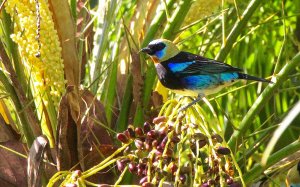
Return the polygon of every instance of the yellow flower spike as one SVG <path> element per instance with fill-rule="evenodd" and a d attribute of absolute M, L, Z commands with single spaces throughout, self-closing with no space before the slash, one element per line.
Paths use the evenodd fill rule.
<path fill-rule="evenodd" d="M 53 20 L 52 19 L 52 14 L 49 8 L 48 1 L 44 0 L 38 1 L 39 5 L 39 15 L 37 15 L 36 5 L 36 1 L 30 0 L 10 0 L 6 2 L 5 7 L 6 12 L 11 15 L 14 25 L 14 33 L 10 36 L 14 42 L 18 44 L 18 49 L 26 70 L 27 70 L 26 75 L 31 77 L 31 84 L 36 104 L 39 108 L 38 109 L 39 118 L 41 119 L 43 128 L 47 126 L 43 110 L 42 102 L 47 106 L 48 114 L 56 114 L 58 103 L 62 94 L 64 94 L 65 90 L 64 68 L 61 53 L 62 49 L 60 46 L 59 38 L 55 29 Z M 52 127 L 52 131 L 56 129 L 56 116 L 50 116 L 53 120 L 50 119 Z M 50 134 L 56 134 L 54 133 L 44 132 L 48 137 L 50 141 L 54 139 Z M 39 38 L 37 32 L 38 28 L 37 27 L 38 20 L 40 20 L 40 27 Z M 35 56 L 40 52 L 40 57 Z"/>

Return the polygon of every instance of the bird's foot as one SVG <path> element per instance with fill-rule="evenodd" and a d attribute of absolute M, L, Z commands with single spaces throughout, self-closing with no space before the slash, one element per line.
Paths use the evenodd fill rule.
<path fill-rule="evenodd" d="M 190 103 L 185 106 L 184 106 L 179 109 L 179 112 L 183 112 L 184 111 L 191 106 L 198 102 L 202 100 L 203 96 L 204 97 L 206 96 L 203 94 L 199 94 L 196 99 L 195 99 Z"/>

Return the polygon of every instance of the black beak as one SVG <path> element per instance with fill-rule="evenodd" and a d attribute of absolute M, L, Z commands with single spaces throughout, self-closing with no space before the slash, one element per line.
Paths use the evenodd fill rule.
<path fill-rule="evenodd" d="M 139 52 L 139 53 L 142 52 L 147 54 L 151 54 L 152 52 L 152 50 L 148 47 L 144 47 L 146 48 L 142 48 Z"/>

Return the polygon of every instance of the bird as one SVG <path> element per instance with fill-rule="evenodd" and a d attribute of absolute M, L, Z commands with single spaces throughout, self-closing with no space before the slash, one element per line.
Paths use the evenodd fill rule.
<path fill-rule="evenodd" d="M 146 47 L 142 48 L 139 52 L 149 55 L 154 63 L 159 80 L 163 86 L 180 95 L 192 97 L 197 97 L 192 102 L 180 109 L 180 110 L 184 110 L 203 99 L 204 97 L 218 92 L 224 88 L 233 84 L 241 79 L 272 83 L 271 81 L 265 79 L 242 73 L 242 69 L 234 67 L 228 64 L 221 62 L 188 52 L 182 51 L 172 42 L 166 39 L 157 39 L 150 42 Z"/>

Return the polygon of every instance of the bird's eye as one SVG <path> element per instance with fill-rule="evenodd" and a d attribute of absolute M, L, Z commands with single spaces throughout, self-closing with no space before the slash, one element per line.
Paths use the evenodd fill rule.
<path fill-rule="evenodd" d="M 167 46 L 163 43 L 159 43 L 155 45 L 155 50 L 158 51 L 159 51 L 165 48 Z"/>

